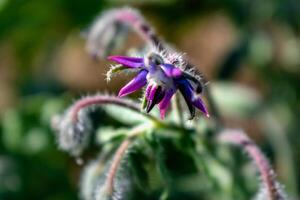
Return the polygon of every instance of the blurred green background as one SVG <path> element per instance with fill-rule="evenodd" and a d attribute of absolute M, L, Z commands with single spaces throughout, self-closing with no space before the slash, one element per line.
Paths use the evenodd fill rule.
<path fill-rule="evenodd" d="M 56 148 L 56 143 L 53 133 L 50 129 L 50 120 L 52 115 L 61 111 L 77 97 L 97 91 L 116 91 L 128 78 L 122 78 L 107 85 L 104 74 L 109 63 L 105 61 L 96 62 L 85 52 L 85 41 L 82 35 L 97 15 L 108 8 L 124 5 L 130 5 L 139 9 L 156 28 L 158 33 L 166 40 L 185 53 L 207 78 L 212 86 L 215 99 L 225 122 L 228 127 L 242 127 L 257 142 L 273 164 L 279 179 L 292 198 L 299 199 L 300 169 L 300 139 L 299 135 L 300 125 L 300 20 L 299 16 L 300 0 L 193 0 L 89 0 L 85 1 L 81 0 L 0 0 L 0 134 L 0 199 L 78 199 L 78 182 L 81 166 L 76 165 L 73 159 Z M 136 44 L 134 36 L 130 36 L 128 44 Z"/>

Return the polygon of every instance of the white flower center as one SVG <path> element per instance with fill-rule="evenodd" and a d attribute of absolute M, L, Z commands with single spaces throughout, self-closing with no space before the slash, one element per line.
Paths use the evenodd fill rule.
<path fill-rule="evenodd" d="M 148 73 L 147 78 L 147 79 L 149 82 L 149 84 L 154 85 L 160 86 L 164 89 L 170 89 L 175 88 L 175 85 L 173 79 L 166 76 L 160 67 L 157 67 L 157 69 L 153 71 Z"/>

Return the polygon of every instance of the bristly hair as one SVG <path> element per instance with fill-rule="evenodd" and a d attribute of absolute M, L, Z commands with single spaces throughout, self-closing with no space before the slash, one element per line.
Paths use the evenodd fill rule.
<path fill-rule="evenodd" d="M 112 78 L 116 75 L 117 75 L 122 72 L 123 73 L 125 73 L 130 74 L 138 71 L 138 69 L 131 68 L 127 68 L 119 64 L 115 64 L 117 65 L 111 65 L 109 69 L 106 73 L 105 76 L 106 76 L 106 80 L 107 82 L 111 81 Z"/>
<path fill-rule="evenodd" d="M 72 113 L 72 107 L 68 108 L 64 114 L 55 116 L 53 119 L 52 124 L 53 128 L 56 130 L 57 134 L 59 148 L 70 153 L 71 155 L 75 156 L 79 156 L 85 147 L 87 146 L 92 129 L 92 124 L 88 115 L 88 109 L 81 109 L 77 115 L 76 119 L 73 118 Z"/>
<path fill-rule="evenodd" d="M 177 67 L 181 69 L 183 71 L 191 78 L 200 83 L 201 83 L 202 87 L 206 87 L 204 86 L 208 83 L 204 78 L 203 74 L 198 71 L 195 66 L 194 66 L 190 63 L 189 63 L 185 53 L 179 53 L 175 48 L 170 46 L 170 45 L 165 44 L 165 48 L 163 49 L 158 48 L 156 47 L 152 47 L 151 50 L 152 52 L 156 53 L 162 57 L 166 62 L 172 64 Z"/>
<path fill-rule="evenodd" d="M 261 183 L 260 189 L 255 198 L 255 200 L 286 200 L 287 197 L 281 186 L 275 178 L 275 174 L 268 160 L 261 151 L 251 139 L 241 130 L 228 129 L 222 131 L 219 136 L 220 141 L 233 144 L 242 147 L 244 151 L 248 154 L 251 159 L 256 167 L 260 175 L 260 185 Z"/>
<path fill-rule="evenodd" d="M 138 11 L 132 8 L 128 7 L 124 7 L 117 9 L 112 9 L 103 13 L 93 22 L 88 31 L 83 34 L 87 39 L 86 50 L 94 57 L 98 57 L 102 58 L 108 55 L 115 49 L 121 46 L 124 40 L 127 36 L 130 28 L 137 32 L 141 37 L 146 38 L 151 37 L 155 32 L 151 29 L 149 27 L 144 19 Z"/>

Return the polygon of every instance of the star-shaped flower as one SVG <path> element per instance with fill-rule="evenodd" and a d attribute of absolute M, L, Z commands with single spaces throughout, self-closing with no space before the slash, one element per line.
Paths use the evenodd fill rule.
<path fill-rule="evenodd" d="M 145 97 L 147 101 L 146 111 L 148 114 L 157 103 L 159 108 L 161 117 L 163 120 L 168 109 L 171 100 L 174 94 L 179 90 L 183 96 L 186 102 L 191 114 L 191 118 L 193 118 L 195 114 L 195 107 L 202 111 L 209 118 L 209 114 L 203 102 L 198 93 L 199 88 L 195 86 L 194 82 L 190 79 L 184 71 L 177 67 L 173 64 L 169 63 L 160 55 L 156 53 L 151 53 L 143 58 L 122 56 L 112 56 L 108 57 L 108 59 L 129 68 L 137 69 L 138 71 L 137 75 L 128 83 L 120 89 L 118 96 L 121 97 L 125 96 L 138 90 L 145 86 L 146 86 Z"/>

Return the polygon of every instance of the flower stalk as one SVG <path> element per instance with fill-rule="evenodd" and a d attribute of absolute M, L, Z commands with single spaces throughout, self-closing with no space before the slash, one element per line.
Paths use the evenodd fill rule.
<path fill-rule="evenodd" d="M 132 142 L 132 138 L 130 139 L 131 138 L 124 140 L 117 150 L 115 154 L 110 168 L 108 172 L 106 180 L 104 184 L 104 186 L 106 189 L 107 195 L 110 196 L 112 195 L 114 188 L 114 179 L 121 161 L 129 146 Z"/>
<path fill-rule="evenodd" d="M 163 44 L 155 33 L 154 28 L 152 28 L 140 14 L 136 11 L 132 9 L 128 8 L 122 8 L 124 9 L 120 9 L 118 14 L 116 18 L 117 21 L 127 24 L 132 27 L 133 30 L 137 33 L 148 43 L 161 50 L 165 49 L 164 48 Z"/>
<path fill-rule="evenodd" d="M 180 104 L 180 97 L 178 93 L 176 93 L 174 98 L 172 100 L 172 109 L 174 112 L 176 116 L 176 119 L 179 125 L 183 127 L 184 127 L 184 121 L 183 112 L 182 108 Z"/>
<path fill-rule="evenodd" d="M 151 125 L 147 124 L 145 124 L 137 127 L 131 130 L 131 131 L 128 135 L 127 139 L 124 140 L 118 148 L 115 154 L 108 172 L 107 175 L 106 179 L 104 183 L 104 187 L 106 191 L 106 195 L 108 196 L 112 196 L 114 191 L 114 183 L 115 177 L 119 168 L 121 162 L 130 146 L 133 143 L 137 136 L 143 133 L 150 128 L 151 130 Z"/>
<path fill-rule="evenodd" d="M 148 115 L 142 112 L 140 112 L 140 108 L 138 104 L 137 104 L 132 101 L 126 99 L 122 99 L 114 96 L 100 95 L 97 95 L 93 96 L 89 96 L 81 99 L 76 102 L 72 107 L 71 111 L 72 120 L 76 122 L 78 119 L 78 115 L 79 111 L 85 108 L 97 105 L 102 105 L 109 104 L 121 106 L 143 115 L 152 121 L 156 122 L 157 124 L 158 120 L 156 118 L 151 115 Z"/>
<path fill-rule="evenodd" d="M 219 138 L 222 142 L 230 143 L 242 147 L 247 153 L 253 161 L 258 170 L 260 174 L 262 187 L 260 192 L 258 195 L 258 199 L 262 198 L 270 200 L 282 200 L 286 199 L 281 187 L 275 178 L 274 172 L 267 159 L 261 151 L 257 146 L 243 131 L 239 130 L 225 130 L 220 133 Z"/>

